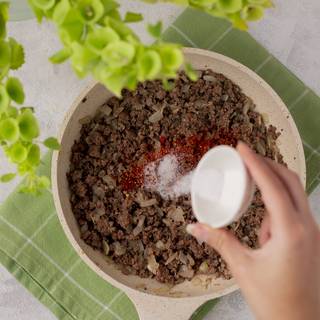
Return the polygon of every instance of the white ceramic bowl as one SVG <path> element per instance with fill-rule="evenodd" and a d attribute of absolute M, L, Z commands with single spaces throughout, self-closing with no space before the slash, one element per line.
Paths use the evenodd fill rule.
<path fill-rule="evenodd" d="M 132 299 L 136 306 L 141 319 L 147 320 L 156 319 L 186 320 L 198 306 L 210 299 L 217 298 L 234 291 L 238 288 L 234 280 L 215 279 L 214 276 L 198 276 L 191 282 L 187 281 L 174 287 L 160 283 L 152 279 L 144 279 L 130 275 L 125 275 L 101 253 L 87 245 L 81 239 L 78 225 L 72 211 L 69 199 L 70 194 L 66 174 L 69 170 L 71 148 L 75 140 L 79 138 L 81 125 L 78 121 L 85 117 L 94 115 L 98 107 L 113 95 L 100 84 L 94 83 L 83 91 L 70 108 L 61 127 L 60 134 L 61 147 L 59 151 L 54 152 L 52 162 L 52 183 L 54 200 L 58 216 L 65 232 L 72 246 L 88 266 L 105 280 L 124 291 Z M 304 183 L 305 181 L 305 160 L 301 140 L 295 125 L 286 106 L 268 84 L 257 75 L 246 67 L 233 60 L 221 55 L 200 49 L 186 48 L 184 52 L 187 61 L 191 62 L 196 70 L 210 68 L 215 71 L 223 74 L 241 87 L 244 93 L 251 98 L 257 106 L 258 111 L 268 116 L 270 122 L 282 131 L 278 145 L 289 167 L 298 173 Z"/>
<path fill-rule="evenodd" d="M 202 157 L 195 170 L 192 178 L 191 191 L 191 195 L 193 212 L 199 222 L 205 223 L 215 228 L 223 227 L 238 219 L 247 209 L 252 200 L 254 189 L 254 184 L 246 169 L 245 165 L 238 152 L 232 147 L 223 145 L 211 149 Z M 219 173 L 211 178 L 215 181 L 208 181 L 210 185 L 206 185 L 206 177 L 203 175 L 208 175 L 211 171 Z M 217 190 L 220 194 L 215 198 L 213 192 L 210 197 L 200 193 L 214 190 L 214 188 L 222 190 Z"/>

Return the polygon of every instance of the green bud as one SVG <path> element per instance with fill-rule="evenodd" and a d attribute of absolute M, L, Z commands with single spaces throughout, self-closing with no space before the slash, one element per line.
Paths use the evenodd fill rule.
<path fill-rule="evenodd" d="M 104 7 L 101 2 L 100 0 L 78 0 L 78 7 L 81 17 L 84 22 L 95 22 L 97 21 L 103 16 L 104 12 Z"/>
<path fill-rule="evenodd" d="M 8 118 L 0 121 L 0 137 L 5 140 L 9 142 L 14 142 L 18 140 L 19 136 L 19 128 L 18 123 L 15 119 L 11 118 Z"/>
<path fill-rule="evenodd" d="M 128 43 L 124 41 L 118 41 L 108 44 L 107 47 L 103 50 L 102 54 L 102 57 L 103 61 L 107 63 L 110 67 L 111 68 L 116 68 L 124 66 L 130 63 L 134 57 L 135 53 L 135 48 L 133 44 Z"/>
<path fill-rule="evenodd" d="M 90 50 L 91 49 L 94 53 L 100 54 L 103 49 L 110 43 L 117 41 L 121 40 L 120 39 L 119 35 L 110 27 L 105 27 L 103 28 L 97 28 L 93 30 L 93 31 L 89 33 L 86 39 L 86 44 Z"/>
<path fill-rule="evenodd" d="M 138 61 L 138 72 L 139 80 L 142 81 L 146 79 L 153 79 L 160 73 L 162 65 L 161 58 L 159 54 L 154 50 L 148 50 L 142 54 Z"/>
<path fill-rule="evenodd" d="M 17 142 L 11 146 L 7 149 L 7 154 L 12 162 L 15 163 L 21 163 L 26 160 L 28 152 L 26 147 L 23 146 L 21 142 Z"/>

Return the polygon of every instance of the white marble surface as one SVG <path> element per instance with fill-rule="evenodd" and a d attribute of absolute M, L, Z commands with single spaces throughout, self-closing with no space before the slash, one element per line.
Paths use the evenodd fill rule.
<path fill-rule="evenodd" d="M 43 137 L 50 135 L 55 135 L 62 120 L 66 110 L 82 88 L 88 83 L 89 79 L 79 80 L 74 76 L 67 64 L 56 66 L 51 65 L 46 58 L 59 47 L 59 43 L 55 35 L 54 28 L 48 24 L 39 25 L 34 21 L 9 23 L 10 34 L 22 42 L 26 50 L 26 63 L 17 73 L 24 83 L 27 97 L 26 104 L 35 106 L 40 120 Z M 319 76 L 320 66 L 320 18 L 320 2 L 316 0 L 277 0 L 275 9 L 271 10 L 263 21 L 253 25 L 250 31 L 254 37 L 266 46 L 269 50 L 320 95 L 320 80 Z M 29 319 L 46 320 L 55 320 L 54 316 L 43 306 L 2 267 L 0 267 L 0 320 L 25 320 Z M 223 298 L 206 318 L 206 320 L 247 320 L 253 318 L 240 292 L 236 292 Z M 124 7 L 131 10 L 140 9 L 144 14 L 146 19 L 151 22 L 161 19 L 168 25 L 179 13 L 181 9 L 170 5 L 150 6 L 133 1 L 123 0 Z M 310 197 L 311 206 L 319 219 L 320 216 L 320 187 Z M 7 185 L 0 185 L 0 202 L 4 200 L 14 187 L 16 183 L 14 182 Z M 140 24 L 135 27 L 138 34 L 146 41 L 151 41 L 144 29 Z M 0 174 L 9 170 L 10 166 L 5 163 L 5 159 L 0 153 Z"/>

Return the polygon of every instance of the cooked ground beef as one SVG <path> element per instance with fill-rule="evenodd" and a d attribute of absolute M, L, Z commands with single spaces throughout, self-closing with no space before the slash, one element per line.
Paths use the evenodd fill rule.
<path fill-rule="evenodd" d="M 191 153 L 192 158 L 185 157 L 185 171 L 191 170 L 208 148 L 220 143 L 235 145 L 239 139 L 244 141 L 258 153 L 283 163 L 282 157 L 276 146 L 276 140 L 279 135 L 275 127 L 265 125 L 262 116 L 254 110 L 255 106 L 250 98 L 246 97 L 238 86 L 224 76 L 209 70 L 201 71 L 197 82 L 191 82 L 183 72 L 174 83 L 172 91 L 165 91 L 159 81 L 150 81 L 140 84 L 134 92 L 124 90 L 122 100 L 115 97 L 108 100 L 99 110 L 93 119 L 82 119 L 81 138 L 73 144 L 68 177 L 71 194 L 70 200 L 74 214 L 79 224 L 82 239 L 93 248 L 100 250 L 114 261 L 124 273 L 154 278 L 163 283 L 178 283 L 199 273 L 213 274 L 217 277 L 231 278 L 231 275 L 225 263 L 217 252 L 205 244 L 201 243 L 186 233 L 185 226 L 196 221 L 192 213 L 189 194 L 172 200 L 162 199 L 159 194 L 144 190 L 141 178 L 141 170 L 148 159 L 154 158 L 165 150 L 172 150 L 183 147 L 185 153 Z M 228 227 L 242 242 L 254 249 L 258 246 L 257 234 L 263 218 L 265 209 L 258 190 L 250 207 L 241 219 Z M 201 141 L 211 142 L 201 149 Z"/>

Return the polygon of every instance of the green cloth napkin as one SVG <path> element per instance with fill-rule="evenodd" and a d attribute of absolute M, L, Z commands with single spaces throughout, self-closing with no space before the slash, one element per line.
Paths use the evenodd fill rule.
<path fill-rule="evenodd" d="M 101 320 L 137 320 L 138 316 L 132 303 L 123 293 L 100 278 L 80 259 L 67 240 L 58 221 L 51 195 L 48 191 L 37 198 L 13 192 L 0 208 L 0 262 L 27 288 L 60 319 Z M 320 150 L 320 99 L 248 34 L 234 29 L 225 21 L 213 18 L 205 14 L 187 9 L 163 35 L 166 40 L 178 42 L 186 46 L 200 47 L 218 52 L 231 57 L 246 65 L 263 77 L 278 93 L 289 108 L 295 119 L 304 143 L 307 165 L 307 189 L 309 193 L 319 184 Z M 216 299 L 207 303 L 196 312 L 192 319 L 201 320 L 204 316 L 215 304 Z M 49 176 L 51 153 L 44 158 L 40 171 Z"/>

